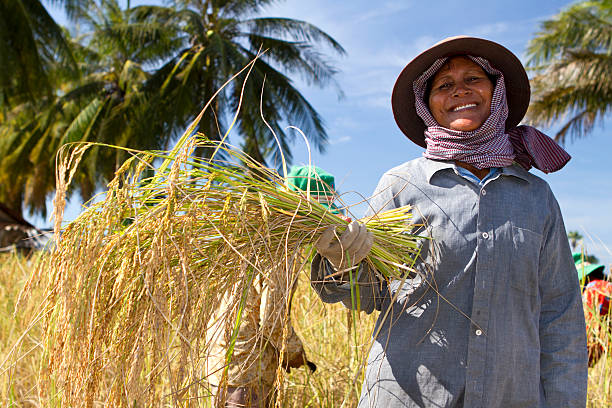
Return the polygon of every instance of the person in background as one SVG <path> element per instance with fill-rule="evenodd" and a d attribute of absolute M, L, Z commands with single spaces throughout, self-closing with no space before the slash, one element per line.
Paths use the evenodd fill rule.
<path fill-rule="evenodd" d="M 348 307 L 357 303 L 364 312 L 381 311 L 374 332 L 374 337 L 361 390 L 359 407 L 410 408 L 520 408 L 584 408 L 586 404 L 588 369 L 585 322 L 578 281 L 559 205 L 546 181 L 529 172 L 533 166 L 546 173 L 560 170 L 571 157 L 549 137 L 530 126 L 518 126 L 529 106 L 530 92 L 529 79 L 519 59 L 502 45 L 485 39 L 461 36 L 445 39 L 414 58 L 404 69 L 395 83 L 391 104 L 398 127 L 410 140 L 425 149 L 422 157 L 407 162 L 384 173 L 370 201 L 370 215 L 411 204 L 415 224 L 426 224 L 430 239 L 423 240 L 422 255 L 405 281 L 387 280 L 363 261 L 372 246 L 371 233 L 365 226 L 354 221 L 338 238 L 326 231 L 321 234 L 311 268 L 311 284 L 324 302 L 341 302 Z M 356 283 L 349 281 L 348 269 L 356 267 Z M 350 302 L 355 289 L 359 289 L 360 302 Z M 385 160 L 364 154 L 364 161 Z"/>
<path fill-rule="evenodd" d="M 310 194 L 310 198 L 317 201 L 334 213 L 341 216 L 346 219 L 344 210 L 339 208 L 334 202 L 337 198 L 337 193 L 335 187 L 335 177 L 330 173 L 314 165 L 304 165 L 300 166 L 293 166 L 290 170 L 286 178 L 287 186 L 294 191 L 299 191 Z"/>
<path fill-rule="evenodd" d="M 249 290 L 242 313 L 231 358 L 227 370 L 227 386 L 218 388 L 220 403 L 227 408 L 246 407 L 269 407 L 274 401 L 274 384 L 279 364 L 287 371 L 306 365 L 311 371 L 316 370 L 316 365 L 307 359 L 302 342 L 295 332 L 289 319 L 286 330 L 283 323 L 290 314 L 291 301 L 286 299 L 287 288 L 291 288 L 289 296 L 293 296 L 296 287 L 297 269 L 303 265 L 303 256 L 297 253 L 295 259 L 289 260 L 289 268 L 294 269 L 288 272 L 284 261 L 279 263 L 263 274 L 258 274 Z M 333 175 L 315 166 L 294 166 L 287 175 L 286 182 L 289 189 L 310 194 L 310 198 L 318 201 L 333 212 L 340 213 L 340 209 L 333 203 L 335 196 L 335 180 Z M 208 363 L 209 381 L 216 386 L 221 383 L 226 364 L 226 355 L 231 342 L 233 324 L 227 325 L 223 318 L 218 318 L 216 323 L 208 330 L 212 345 Z M 219 310 L 219 317 L 228 312 L 242 294 L 237 287 L 234 293 L 228 293 L 223 297 Z M 283 330 L 287 331 L 284 355 L 280 355 L 282 348 Z"/>
<path fill-rule="evenodd" d="M 607 329 L 602 326 L 602 319 L 610 319 L 610 300 L 612 296 L 612 283 L 609 278 L 605 273 L 605 266 L 598 264 L 591 264 L 584 259 L 584 254 L 579 252 L 573 253 L 573 257 L 583 293 L 583 301 L 585 309 L 585 316 L 587 324 L 587 340 L 589 356 L 589 366 L 594 366 L 605 352 L 610 350 L 610 340 L 612 337 L 612 327 L 610 324 L 606 325 Z"/>

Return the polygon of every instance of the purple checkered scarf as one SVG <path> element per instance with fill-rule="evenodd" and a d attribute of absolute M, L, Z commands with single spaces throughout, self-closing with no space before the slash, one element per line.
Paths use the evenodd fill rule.
<path fill-rule="evenodd" d="M 518 126 L 505 132 L 505 122 L 508 116 L 508 110 L 504 78 L 502 73 L 491 66 L 486 59 L 479 57 L 467 56 L 489 73 L 497 78 L 491 102 L 491 114 L 479 128 L 473 131 L 458 131 L 445 128 L 439 125 L 433 117 L 424 98 L 427 82 L 446 62 L 447 58 L 437 59 L 413 84 L 415 96 L 415 105 L 417 113 L 426 124 L 425 137 L 427 148 L 423 154 L 426 158 L 442 160 L 458 160 L 473 165 L 479 169 L 510 166 L 514 160 L 528 171 L 533 166 L 546 173 L 560 170 L 572 157 L 548 136 L 531 126 Z"/>

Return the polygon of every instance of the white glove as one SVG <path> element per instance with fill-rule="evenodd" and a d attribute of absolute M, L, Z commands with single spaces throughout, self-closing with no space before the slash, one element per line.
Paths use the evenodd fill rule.
<path fill-rule="evenodd" d="M 346 229 L 338 239 L 335 233 L 335 227 L 330 227 L 323 232 L 315 244 L 315 248 L 320 255 L 324 257 L 338 270 L 349 268 L 360 263 L 369 253 L 373 243 L 374 238 L 372 232 L 368 231 L 365 225 L 354 220 L 348 225 Z"/>

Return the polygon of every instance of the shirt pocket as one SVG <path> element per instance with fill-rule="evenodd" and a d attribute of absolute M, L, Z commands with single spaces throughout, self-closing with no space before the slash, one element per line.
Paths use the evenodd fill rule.
<path fill-rule="evenodd" d="M 510 286 L 522 292 L 531 296 L 537 296 L 539 288 L 539 275 L 540 251 L 543 238 L 541 234 L 531 231 L 531 230 L 513 225 L 512 230 L 513 251 L 512 255 L 510 279 Z"/>

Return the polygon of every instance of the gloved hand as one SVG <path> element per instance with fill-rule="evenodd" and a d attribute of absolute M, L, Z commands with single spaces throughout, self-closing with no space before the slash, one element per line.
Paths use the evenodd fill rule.
<path fill-rule="evenodd" d="M 368 231 L 365 225 L 356 221 L 352 221 L 347 227 L 340 237 L 336 239 L 335 227 L 330 227 L 323 232 L 315 244 L 315 248 L 320 255 L 324 257 L 338 270 L 342 270 L 358 264 L 368 255 L 372 246 L 374 238 L 372 233 Z"/>

